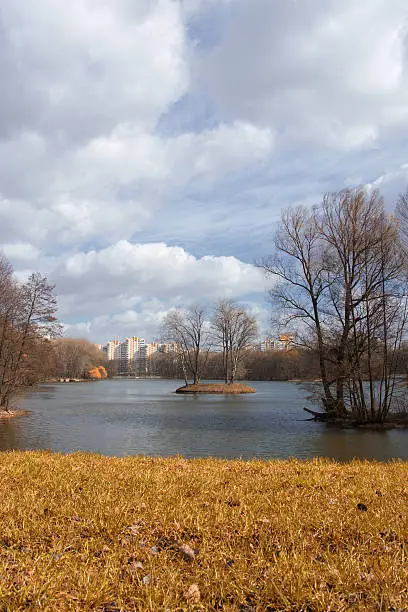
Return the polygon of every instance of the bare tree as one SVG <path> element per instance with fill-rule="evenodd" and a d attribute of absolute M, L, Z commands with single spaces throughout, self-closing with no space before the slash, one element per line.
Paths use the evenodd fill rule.
<path fill-rule="evenodd" d="M 399 229 L 403 248 L 406 260 L 408 260 L 408 186 L 406 191 L 400 194 L 397 201 L 396 210 L 396 214 L 399 225 Z"/>
<path fill-rule="evenodd" d="M 12 399 L 27 388 L 40 381 L 44 375 L 45 355 L 52 350 L 50 339 L 60 333 L 60 326 L 57 321 L 55 315 L 57 307 L 53 284 L 49 284 L 46 278 L 38 274 L 31 275 L 27 282 L 22 284 L 17 283 L 13 276 L 11 267 L 5 258 L 0 258 L 0 284 L 2 290 L 0 294 L 0 407 L 7 410 Z"/>
<path fill-rule="evenodd" d="M 283 211 L 280 226 L 275 235 L 275 253 L 263 260 L 261 264 L 268 276 L 272 276 L 274 283 L 270 291 L 271 300 L 281 309 L 284 327 L 294 327 L 297 333 L 299 343 L 308 348 L 317 348 L 324 394 L 323 401 L 325 407 L 329 412 L 335 410 L 335 399 L 332 392 L 328 364 L 329 349 L 325 336 L 327 314 L 323 306 L 325 294 L 330 286 L 330 281 L 327 277 L 326 270 L 327 258 L 322 242 L 316 217 L 316 210 L 298 207 Z"/>
<path fill-rule="evenodd" d="M 238 367 L 241 365 L 247 349 L 256 339 L 258 332 L 258 328 L 256 320 L 243 308 L 234 303 L 232 300 L 222 300 L 217 304 L 212 321 L 213 332 L 213 336 L 217 345 L 221 348 L 223 355 L 223 361 L 224 379 L 226 383 L 234 383 L 237 375 Z"/>
<path fill-rule="evenodd" d="M 162 335 L 164 340 L 176 343 L 179 347 L 178 356 L 183 371 L 186 384 L 191 376 L 194 385 L 200 382 L 202 368 L 208 358 L 210 347 L 210 339 L 206 308 L 198 305 L 194 305 L 185 310 L 178 309 L 170 311 L 165 318 L 162 327 Z"/>
<path fill-rule="evenodd" d="M 268 274 L 274 277 L 275 283 L 271 290 L 271 296 L 278 301 L 287 315 L 286 322 L 296 325 L 304 345 L 316 346 L 319 356 L 323 392 L 322 401 L 325 410 L 333 417 L 348 418 L 351 414 L 360 421 L 375 420 L 383 421 L 389 412 L 395 385 L 395 358 L 401 342 L 406 323 L 406 307 L 404 295 L 405 280 L 403 272 L 401 251 L 395 219 L 385 214 L 382 198 L 376 191 L 369 193 L 362 188 L 326 194 L 321 205 L 312 209 L 290 209 L 283 213 L 281 225 L 275 238 L 275 255 L 264 260 L 262 265 Z M 380 384 L 374 380 L 373 367 L 380 351 L 384 363 Z"/>

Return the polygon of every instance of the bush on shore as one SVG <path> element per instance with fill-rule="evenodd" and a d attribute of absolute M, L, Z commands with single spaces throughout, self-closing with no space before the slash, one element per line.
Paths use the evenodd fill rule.
<path fill-rule="evenodd" d="M 232 461 L 208 459 L 187 460 L 183 458 L 111 458 L 85 454 L 62 455 L 43 452 L 13 452 L 1 454 L 0 471 L 1 517 L 0 556 L 0 610 L 40 609 L 45 611 L 92 610 L 101 611 L 214 610 L 236 611 L 263 610 L 401 610 L 407 605 L 408 492 L 406 487 L 408 464 L 400 461 L 386 464 L 354 461 L 345 465 L 327 461 Z"/>

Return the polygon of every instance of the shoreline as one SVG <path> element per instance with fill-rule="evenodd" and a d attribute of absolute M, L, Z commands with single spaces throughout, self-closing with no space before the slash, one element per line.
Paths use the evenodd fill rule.
<path fill-rule="evenodd" d="M 23 416 L 30 414 L 30 410 L 20 409 L 9 409 L 11 410 L 0 409 L 0 420 L 6 420 Z"/>

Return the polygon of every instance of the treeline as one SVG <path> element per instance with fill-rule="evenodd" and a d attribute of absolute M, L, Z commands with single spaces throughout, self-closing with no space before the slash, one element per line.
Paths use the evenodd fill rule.
<path fill-rule="evenodd" d="M 293 350 L 263 352 L 248 350 L 242 355 L 236 375 L 236 380 L 256 380 L 263 381 L 300 379 L 305 380 L 316 379 L 319 375 L 318 356 L 311 351 L 292 349 Z M 180 359 L 177 355 L 170 353 L 156 353 L 138 373 L 139 376 L 158 376 L 170 379 L 183 379 L 184 373 Z M 222 352 L 213 352 L 208 355 L 201 369 L 201 380 L 225 380 L 223 357 Z"/>
<path fill-rule="evenodd" d="M 0 255 L 0 410 L 9 410 L 18 396 L 34 386 L 53 378 L 101 378 L 108 375 L 103 369 L 107 358 L 89 341 L 61 338 L 62 328 L 57 319 L 57 302 L 54 285 L 43 275 L 36 273 L 31 275 L 26 282 L 21 282 L 16 278 L 11 265 L 5 256 Z"/>
<path fill-rule="evenodd" d="M 59 338 L 52 343 L 51 352 L 49 378 L 80 379 L 86 379 L 91 378 L 95 379 L 104 378 L 115 371 L 109 368 L 109 363 L 104 353 L 97 348 L 94 344 L 85 339 Z"/>

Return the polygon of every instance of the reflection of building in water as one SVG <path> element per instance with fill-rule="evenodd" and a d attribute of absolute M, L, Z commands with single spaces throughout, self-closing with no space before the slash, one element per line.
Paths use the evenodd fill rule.
<path fill-rule="evenodd" d="M 257 350 L 262 352 L 277 351 L 288 350 L 294 347 L 295 339 L 294 334 L 285 333 L 280 335 L 278 339 L 267 338 L 257 346 Z"/>

